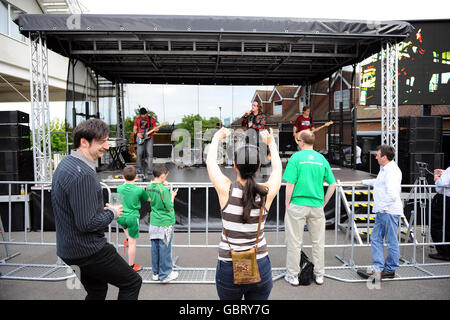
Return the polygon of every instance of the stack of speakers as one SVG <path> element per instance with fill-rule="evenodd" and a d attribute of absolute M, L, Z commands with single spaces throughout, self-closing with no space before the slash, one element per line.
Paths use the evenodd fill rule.
<path fill-rule="evenodd" d="M 405 117 L 399 118 L 399 139 L 398 143 L 399 159 L 399 166 L 402 171 L 404 184 L 413 184 L 420 175 L 419 169 L 416 162 L 428 163 L 428 170 L 432 172 L 435 168 L 442 168 L 444 164 L 444 153 L 442 153 L 442 117 L 436 116 L 421 116 L 419 117 Z M 426 176 L 428 184 L 434 184 L 432 175 L 427 173 Z"/>
<path fill-rule="evenodd" d="M 34 181 L 33 162 L 33 151 L 29 150 L 31 145 L 30 138 L 29 115 L 23 112 L 17 111 L 0 111 L 0 181 Z M 9 185 L 0 182 L 0 195 L 4 195 L 9 193 Z M 11 194 L 20 194 L 21 185 L 16 184 L 11 184 Z"/>

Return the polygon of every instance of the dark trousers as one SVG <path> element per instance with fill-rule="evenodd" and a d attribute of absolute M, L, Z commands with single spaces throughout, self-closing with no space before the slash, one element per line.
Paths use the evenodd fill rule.
<path fill-rule="evenodd" d="M 93 255 L 85 258 L 77 259 L 63 259 L 64 262 L 70 266 L 78 266 L 80 273 L 79 278 L 84 287 L 87 292 L 86 300 L 105 300 L 109 283 L 119 288 L 118 300 L 137 300 L 142 283 L 142 279 L 117 252 L 115 247 L 108 243 L 100 251 Z"/>
<path fill-rule="evenodd" d="M 431 234 L 433 242 L 443 242 L 443 234 L 445 234 L 445 242 L 450 242 L 450 197 L 446 196 L 445 213 L 445 222 L 446 226 L 443 228 L 443 215 L 444 211 L 443 200 L 444 195 L 437 193 L 433 198 L 432 202 L 431 225 Z M 439 254 L 444 255 L 450 257 L 450 245 L 436 245 L 436 249 Z"/>

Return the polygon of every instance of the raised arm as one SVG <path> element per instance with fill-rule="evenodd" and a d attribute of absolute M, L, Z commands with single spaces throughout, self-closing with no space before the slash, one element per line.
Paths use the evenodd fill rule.
<path fill-rule="evenodd" d="M 268 187 L 269 191 L 266 202 L 266 209 L 270 208 L 271 203 L 278 193 L 281 185 L 282 171 L 282 165 L 277 146 L 273 137 L 273 132 L 270 127 L 270 133 L 266 130 L 261 131 L 260 134 L 261 138 L 268 147 L 270 151 L 271 161 L 271 165 L 272 171 L 270 176 L 266 183 L 263 184 Z"/>
<path fill-rule="evenodd" d="M 216 132 L 210 144 L 207 156 L 206 164 L 209 177 L 212 183 L 218 194 L 221 207 L 222 209 L 228 200 L 228 194 L 231 183 L 231 180 L 223 174 L 219 167 L 217 163 L 217 158 L 218 148 L 219 142 L 228 136 L 231 132 L 227 128 L 222 128 Z"/>

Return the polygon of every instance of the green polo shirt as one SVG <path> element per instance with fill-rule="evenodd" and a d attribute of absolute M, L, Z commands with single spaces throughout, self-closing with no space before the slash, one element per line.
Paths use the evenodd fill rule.
<path fill-rule="evenodd" d="M 139 211 L 141 207 L 141 200 L 148 201 L 149 196 L 145 190 L 141 187 L 137 186 L 133 184 L 124 184 L 117 187 L 117 193 L 124 195 L 124 198 L 122 202 L 123 208 L 123 212 L 122 217 L 127 216 L 140 217 Z"/>
<path fill-rule="evenodd" d="M 331 184 L 336 182 L 330 166 L 327 160 L 319 153 L 313 150 L 308 149 L 297 152 L 291 156 L 289 160 L 282 178 L 284 180 L 295 185 L 290 203 L 307 206 L 315 207 L 319 207 L 323 206 L 324 200 L 324 189 L 323 185 L 324 181 Z"/>

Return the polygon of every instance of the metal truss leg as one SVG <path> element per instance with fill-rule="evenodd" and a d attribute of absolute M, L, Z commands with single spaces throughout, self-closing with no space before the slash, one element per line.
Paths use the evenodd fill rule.
<path fill-rule="evenodd" d="M 395 150 L 395 161 L 398 162 L 398 53 L 397 44 L 384 41 L 381 53 L 381 67 L 382 71 L 381 86 L 381 98 L 382 96 L 381 105 L 381 130 L 382 132 L 381 143 L 392 146 Z"/>
<path fill-rule="evenodd" d="M 50 122 L 49 105 L 48 70 L 48 52 L 45 40 L 39 33 L 30 33 L 30 81 L 31 119 L 34 166 L 35 181 L 51 181 L 52 175 L 51 152 Z"/>

